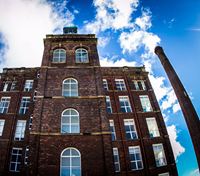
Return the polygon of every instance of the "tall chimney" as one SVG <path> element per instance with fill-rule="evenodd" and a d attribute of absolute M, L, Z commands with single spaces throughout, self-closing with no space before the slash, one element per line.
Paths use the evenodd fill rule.
<path fill-rule="evenodd" d="M 162 48 L 163 47 L 157 46 L 155 49 L 155 53 L 159 58 L 165 70 L 173 88 L 178 100 L 184 116 L 185 118 L 186 123 L 188 127 L 189 131 L 193 144 L 197 159 L 199 168 L 200 168 L 200 122 L 199 118 L 191 101 L 187 93 L 178 76 L 175 71 L 164 52 Z"/>

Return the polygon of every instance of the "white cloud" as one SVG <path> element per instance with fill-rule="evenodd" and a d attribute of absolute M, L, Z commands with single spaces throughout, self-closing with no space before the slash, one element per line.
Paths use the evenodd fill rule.
<path fill-rule="evenodd" d="M 109 42 L 110 41 L 110 37 L 98 37 L 98 46 L 102 47 L 106 46 Z"/>
<path fill-rule="evenodd" d="M 75 14 L 79 14 L 79 11 L 76 9 L 74 9 L 73 13 Z"/>
<path fill-rule="evenodd" d="M 169 136 L 173 151 L 175 159 L 176 161 L 177 159 L 177 157 L 181 155 L 181 154 L 185 152 L 185 148 L 180 144 L 181 143 L 177 141 L 177 135 L 178 133 L 175 125 L 170 125 L 172 126 L 167 126 L 167 129 Z"/>
<path fill-rule="evenodd" d="M 152 26 L 151 19 L 151 13 L 148 9 L 144 9 L 143 11 L 142 9 L 142 16 L 135 19 L 135 25 L 137 25 L 140 29 L 145 31 L 151 27 Z"/>
<path fill-rule="evenodd" d="M 160 76 L 160 77 L 153 76 L 151 73 L 149 76 L 149 78 L 155 92 L 157 100 L 160 101 L 161 101 L 161 99 L 165 96 L 166 96 L 169 91 L 170 88 L 166 87 L 164 84 L 164 82 L 165 78 Z"/>
<path fill-rule="evenodd" d="M 100 31 L 104 31 L 108 29 L 112 29 L 116 30 L 121 29 L 126 27 L 130 27 L 131 25 L 130 20 L 131 22 L 131 14 L 135 11 L 138 6 L 139 2 L 138 0 L 94 0 L 94 5 L 96 8 L 96 13 L 95 20 L 86 24 L 85 29 L 87 32 L 94 33 L 98 34 Z"/>
<path fill-rule="evenodd" d="M 190 175 L 188 176 L 200 176 L 200 173 L 198 168 L 194 170 L 190 173 Z"/>
<path fill-rule="evenodd" d="M 0 52 L 4 52 L 0 67 L 13 67 L 30 66 L 28 67 L 40 66 L 42 57 L 43 49 L 43 45 L 42 38 L 45 38 L 46 33 L 51 33 L 60 32 L 62 28 L 65 24 L 72 24 L 73 19 L 73 15 L 66 9 L 66 4 L 67 0 L 62 3 L 54 5 L 55 9 L 51 6 L 56 4 L 48 4 L 45 0 L 23 1 L 25 0 L 0 0 L 0 33 L 2 34 L 6 48 Z M 64 15 L 63 13 L 64 9 L 65 11 Z"/>
<path fill-rule="evenodd" d="M 173 105 L 172 110 L 173 108 L 173 113 L 175 113 L 181 110 L 179 103 L 177 103 Z"/>
<path fill-rule="evenodd" d="M 154 50 L 155 46 L 157 46 L 160 41 L 160 38 L 156 35 L 152 33 L 147 32 L 142 30 L 138 31 L 137 30 L 133 30 L 130 32 L 122 32 L 119 38 L 120 42 L 120 45 L 123 51 L 123 53 L 128 52 L 137 52 L 140 48 L 144 47 L 145 50 L 148 54 L 148 55 L 143 55 L 143 57 L 149 58 L 149 53 L 150 54 L 153 55 L 154 55 Z"/>
<path fill-rule="evenodd" d="M 152 26 L 151 19 L 151 13 L 150 11 L 146 9 L 142 9 L 142 14 L 139 18 L 138 16 L 133 23 L 133 25 L 131 29 L 130 27 L 130 31 L 121 33 L 119 39 L 121 48 L 122 48 L 123 53 L 127 52 L 131 53 L 132 52 L 136 53 L 139 49 L 143 48 L 145 50 L 144 51 L 141 56 L 141 58 L 148 59 L 151 57 L 155 56 L 154 53 L 154 49 L 160 42 L 161 41 L 159 37 L 156 35 L 150 32 L 148 32 L 148 29 Z"/>
<path fill-rule="evenodd" d="M 173 113 L 177 113 L 181 109 L 175 94 L 171 86 L 166 86 L 165 84 L 166 78 L 161 76 L 156 76 L 151 72 L 150 71 L 149 77 L 150 81 L 155 92 L 156 97 L 159 102 L 160 102 L 160 106 L 163 111 L 168 110 L 172 107 Z"/>
<path fill-rule="evenodd" d="M 169 108 L 173 106 L 172 105 L 176 104 L 177 100 L 176 96 L 173 90 L 172 89 L 171 87 L 170 89 L 167 93 L 166 99 L 164 100 L 163 101 L 161 105 L 161 107 L 164 111 L 165 110 Z"/>
<path fill-rule="evenodd" d="M 106 67 L 119 67 L 128 66 L 132 67 L 137 66 L 137 63 L 134 61 L 130 61 L 130 62 L 124 59 L 125 58 L 118 59 L 120 60 L 115 60 L 115 61 L 111 59 L 107 58 L 105 58 L 101 57 L 100 60 L 100 62 L 101 66 Z"/>

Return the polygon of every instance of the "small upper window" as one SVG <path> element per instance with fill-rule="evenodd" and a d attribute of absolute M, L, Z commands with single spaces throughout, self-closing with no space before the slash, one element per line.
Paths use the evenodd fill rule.
<path fill-rule="evenodd" d="M 125 91 L 126 90 L 126 86 L 124 80 L 125 79 L 115 79 L 115 81 L 116 89 L 121 91 Z"/>
<path fill-rule="evenodd" d="M 17 90 L 16 89 L 16 85 L 17 81 L 7 81 L 4 83 L 3 90 L 4 92 L 11 91 Z"/>
<path fill-rule="evenodd" d="M 78 49 L 77 49 L 75 53 L 76 55 L 76 63 L 88 63 L 89 61 L 88 57 L 88 53 L 86 49 L 80 48 Z"/>
<path fill-rule="evenodd" d="M 135 80 L 133 81 L 135 86 L 135 90 L 146 90 L 145 81 L 143 80 Z"/>
<path fill-rule="evenodd" d="M 66 51 L 63 49 L 57 49 L 53 51 L 53 60 L 51 61 L 58 63 L 64 63 L 66 60 Z"/>
<path fill-rule="evenodd" d="M 32 90 L 33 86 L 33 80 L 26 80 L 25 83 L 24 87 L 24 91 L 28 92 Z"/>

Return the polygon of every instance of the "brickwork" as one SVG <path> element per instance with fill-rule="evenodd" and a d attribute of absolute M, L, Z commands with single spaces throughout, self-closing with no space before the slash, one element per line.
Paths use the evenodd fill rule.
<path fill-rule="evenodd" d="M 112 146 L 118 148 L 120 155 L 121 166 L 121 170 L 120 175 L 152 175 L 152 176 L 167 172 L 171 175 L 177 175 L 175 163 L 169 139 L 162 115 L 161 114 L 159 106 L 154 93 L 151 87 L 148 77 L 148 73 L 142 67 L 138 68 L 131 68 L 125 67 L 123 68 L 101 68 L 102 72 L 103 78 L 107 80 L 109 89 L 108 91 L 105 91 L 105 94 L 110 97 L 113 113 L 108 114 L 108 118 L 114 120 L 117 139 L 112 142 Z M 130 166 L 130 162 L 128 158 L 129 154 L 128 147 L 131 146 L 140 146 L 142 154 L 144 166 L 145 169 L 140 170 L 136 171 L 131 171 Z M 160 168 L 156 167 L 152 145 L 158 143 L 162 143 L 164 147 L 165 152 L 168 165 Z M 124 119 L 134 119 L 138 136 L 138 139 L 132 140 L 127 140 L 125 134 Z M 156 119 L 160 134 L 160 137 L 150 138 L 147 126 L 146 119 L 148 117 L 155 117 Z M 132 107 L 132 113 L 120 113 L 120 106 L 118 97 L 123 95 L 124 96 L 128 96 Z M 138 95 L 148 95 L 153 110 L 150 112 L 143 112 L 140 100 Z M 115 79 L 125 79 L 126 89 L 128 90 L 122 91 L 116 90 Z M 144 80 L 147 90 L 135 90 L 133 82 L 135 80 Z"/>
<path fill-rule="evenodd" d="M 80 152 L 81 170 L 81 175 L 86 176 L 135 175 L 147 175 L 154 176 L 163 173 L 168 172 L 170 176 L 176 176 L 177 172 L 168 134 L 157 102 L 149 80 L 148 75 L 144 67 L 124 67 L 122 68 L 100 67 L 97 49 L 97 40 L 94 35 L 47 35 L 44 41 L 44 52 L 41 68 L 28 68 L 6 69 L 1 75 L 0 98 L 8 95 L 11 99 L 8 113 L 4 114 L 0 114 L 0 119 L 6 119 L 2 137 L 0 135 L 0 175 L 26 175 L 32 176 L 61 175 L 61 158 L 62 152 L 66 149 L 75 149 Z M 70 108 L 75 109 L 79 115 L 80 132 L 76 133 L 62 132 L 62 114 L 65 110 Z M 132 146 L 140 146 L 143 168 L 136 170 L 131 170 L 131 166 L 128 147 Z M 9 166 L 11 159 L 12 147 L 22 148 L 22 160 L 20 172 L 13 172 L 9 171 Z M 63 83 L 67 78 L 72 78 L 78 82 L 78 96 L 68 97 L 62 95 Z M 152 144 L 157 144 L 162 143 L 166 155 L 167 165 L 160 167 L 156 167 L 156 164 Z M 124 119 L 134 119 L 138 138 L 133 140 L 127 140 L 125 130 Z M 18 119 L 27 121 L 24 140 L 20 141 L 15 141 L 14 139 L 16 124 Z M 146 120 L 147 117 L 155 117 L 160 135 L 160 137 L 150 138 Z M 23 115 L 18 115 L 20 103 L 23 96 L 31 96 L 31 102 L 27 114 Z M 75 58 L 76 48 L 82 48 L 88 50 L 88 62 L 82 63 L 76 63 Z M 119 96 L 128 96 L 130 101 L 132 112 L 126 113 L 120 112 L 120 107 Z M 66 61 L 62 63 L 52 62 L 54 49 L 63 48 L 66 52 Z M 152 107 L 152 111 L 144 113 L 139 96 L 141 95 L 148 95 Z M 5 81 L 15 79 L 18 83 L 17 91 L 4 92 Z M 120 172 L 115 172 L 113 152 L 113 148 L 118 148 L 119 154 Z M 116 90 L 115 79 L 124 79 L 126 86 L 126 90 L 122 91 Z M 116 140 L 112 142 L 109 124 L 109 120 L 114 120 L 116 135 Z M 135 90 L 134 80 L 143 80 L 146 86 L 146 90 Z M 24 84 L 27 79 L 34 80 L 33 89 L 29 92 L 24 92 Z M 110 97 L 112 109 L 112 114 L 106 113 L 106 96 Z M 107 92 L 103 88 L 103 79 L 107 80 L 109 89 Z M 29 122 L 32 115 L 31 129 L 29 127 Z M 25 150 L 27 146 L 29 150 Z"/>
<path fill-rule="evenodd" d="M 0 138 L 0 154 L 1 158 L 0 165 L 0 175 L 13 175 L 13 174 L 9 172 L 10 162 L 10 158 L 12 150 L 13 147 L 18 148 L 22 148 L 23 150 L 23 159 L 25 152 L 24 154 L 25 149 L 29 142 L 29 119 L 33 111 L 34 106 L 33 97 L 35 88 L 36 90 L 37 84 L 37 74 L 38 68 L 19 68 L 17 69 L 4 69 L 3 73 L 1 75 L 1 84 L 0 82 L 1 87 L 0 98 L 3 97 L 10 97 L 10 102 L 8 110 L 9 111 L 5 114 L 0 114 L 0 119 L 4 119 L 5 123 L 4 127 L 3 134 Z M 18 120 L 26 120 L 26 124 L 25 137 L 22 141 L 16 141 L 14 138 L 16 129 L 16 125 Z M 26 114 L 22 115 L 19 114 L 19 109 L 22 97 L 30 97 L 31 101 L 29 105 L 29 109 Z M 27 92 L 24 91 L 24 85 L 26 80 L 34 80 L 34 82 L 33 87 L 31 91 Z M 14 90 L 10 90 L 10 87 L 7 91 L 3 90 L 6 81 L 10 81 L 11 84 L 14 81 L 16 81 L 16 85 Z M 21 169 L 23 174 L 25 169 L 25 165 Z"/>

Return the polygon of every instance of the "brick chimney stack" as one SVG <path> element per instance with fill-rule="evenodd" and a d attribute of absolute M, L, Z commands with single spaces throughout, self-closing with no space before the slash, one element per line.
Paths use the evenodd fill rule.
<path fill-rule="evenodd" d="M 187 124 L 189 131 L 193 144 L 197 159 L 199 168 L 200 168 L 200 123 L 199 118 L 191 101 L 186 91 L 179 78 L 171 64 L 164 52 L 162 48 L 163 47 L 157 46 L 155 49 L 155 53 L 159 58 L 165 70 L 173 88 L 178 100 Z"/>

